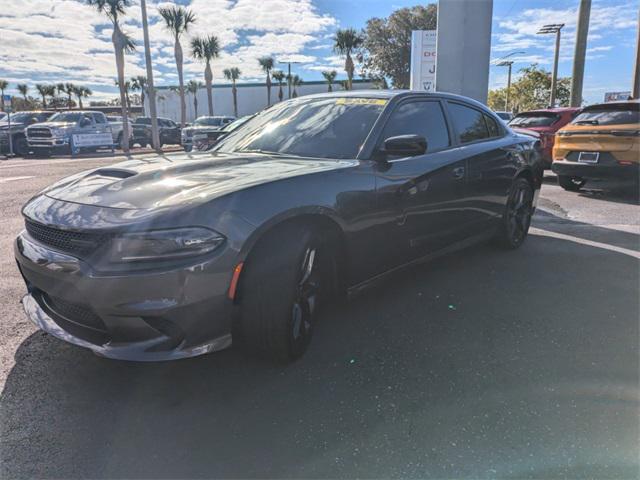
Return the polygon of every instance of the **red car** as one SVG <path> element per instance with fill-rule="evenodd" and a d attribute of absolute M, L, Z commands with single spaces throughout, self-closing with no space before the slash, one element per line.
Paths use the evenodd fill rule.
<path fill-rule="evenodd" d="M 531 130 L 539 135 L 542 146 L 543 159 L 545 168 L 550 168 L 552 161 L 552 151 L 556 132 L 570 122 L 577 114 L 581 110 L 577 108 L 562 107 L 536 110 L 518 113 L 508 124 L 512 129 L 526 133 Z"/>

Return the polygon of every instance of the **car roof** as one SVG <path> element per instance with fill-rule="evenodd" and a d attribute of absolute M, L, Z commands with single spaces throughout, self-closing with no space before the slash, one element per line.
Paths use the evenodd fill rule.
<path fill-rule="evenodd" d="M 595 108 L 604 106 L 619 105 L 628 105 L 632 104 L 633 105 L 640 104 L 640 99 L 629 99 L 631 100 L 614 101 L 610 102 L 606 102 L 589 105 L 583 108 Z"/>
<path fill-rule="evenodd" d="M 519 115 L 535 113 L 554 113 L 573 112 L 581 109 L 578 107 L 555 107 L 553 108 L 545 108 L 528 110 L 520 112 L 515 116 Z"/>
<path fill-rule="evenodd" d="M 302 97 L 298 97 L 297 100 L 315 98 L 340 98 L 344 97 L 361 98 L 399 99 L 405 97 L 412 97 L 417 96 L 436 99 L 444 99 L 462 102 L 473 105 L 486 111 L 493 113 L 487 106 L 471 98 L 451 93 L 443 92 L 428 92 L 417 90 L 394 89 L 390 90 L 365 89 L 361 90 L 339 91 L 308 95 Z"/>

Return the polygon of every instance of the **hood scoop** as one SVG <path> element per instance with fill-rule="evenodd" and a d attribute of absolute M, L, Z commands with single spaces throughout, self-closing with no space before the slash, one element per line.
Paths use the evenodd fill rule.
<path fill-rule="evenodd" d="M 90 173 L 87 177 L 96 176 L 107 177 L 111 178 L 124 179 L 137 175 L 135 171 L 123 169 L 113 168 L 100 168 Z"/>

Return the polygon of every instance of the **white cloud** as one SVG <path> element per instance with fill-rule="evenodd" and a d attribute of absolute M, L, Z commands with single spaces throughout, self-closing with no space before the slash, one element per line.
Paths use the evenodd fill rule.
<path fill-rule="evenodd" d="M 79 0 L 12 0 L 3 2 L 0 12 L 0 76 L 15 84 L 19 81 L 29 83 L 71 81 L 88 85 L 99 95 L 113 94 L 115 90 L 113 83 L 116 74 L 111 35 L 112 28 L 109 20 Z M 188 6 L 197 16 L 196 22 L 182 40 L 185 57 L 185 79 L 203 76 L 203 66 L 188 57 L 189 42 L 195 35 L 214 34 L 219 38 L 222 48 L 220 57 L 214 64 L 215 81 L 222 80 L 222 68 L 237 67 L 242 71 L 242 80 L 252 80 L 264 77 L 256 58 L 266 55 L 307 63 L 316 62 L 317 58 L 304 52 L 337 25 L 335 18 L 318 12 L 311 0 L 192 0 Z M 166 30 L 157 10 L 157 6 L 173 4 L 165 1 L 147 0 L 151 43 L 156 85 L 174 84 L 176 79 L 172 37 Z M 124 30 L 138 42 L 138 51 L 127 57 L 126 76 L 145 75 L 139 2 L 135 0 L 123 19 Z"/>

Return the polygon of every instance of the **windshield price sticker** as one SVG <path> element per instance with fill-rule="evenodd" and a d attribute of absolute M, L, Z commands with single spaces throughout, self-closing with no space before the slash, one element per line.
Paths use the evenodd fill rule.
<path fill-rule="evenodd" d="M 387 101 L 386 99 L 364 98 L 339 98 L 335 101 L 337 105 L 354 105 L 358 104 L 365 105 L 386 105 Z"/>

